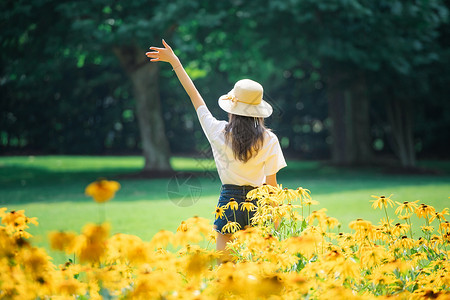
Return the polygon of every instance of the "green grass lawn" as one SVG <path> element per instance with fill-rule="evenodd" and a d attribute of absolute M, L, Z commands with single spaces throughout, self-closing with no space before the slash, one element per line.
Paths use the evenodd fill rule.
<path fill-rule="evenodd" d="M 124 175 L 139 172 L 143 166 L 143 159 L 137 156 L 103 157 L 81 156 L 40 156 L 36 157 L 0 157 L 0 207 L 6 207 L 10 210 L 25 209 L 27 215 L 38 217 L 39 226 L 30 228 L 36 244 L 47 248 L 47 232 L 54 230 L 71 230 L 79 232 L 86 222 L 99 222 L 102 207 L 84 195 L 84 188 L 91 182 L 101 177 L 118 180 L 122 186 L 115 199 L 105 204 L 106 219 L 111 223 L 112 233 L 120 232 L 134 234 L 148 241 L 160 229 L 175 230 L 181 221 L 196 215 L 213 220 L 212 213 L 217 202 L 221 183 L 216 175 L 214 163 L 210 160 L 176 157 L 171 160 L 173 168 L 179 172 L 195 172 L 199 196 L 198 201 L 191 206 L 183 207 L 176 205 L 169 197 L 169 191 L 174 190 L 169 179 L 138 179 L 128 178 Z M 392 199 L 400 202 L 417 200 L 433 206 L 438 210 L 449 207 L 450 185 L 450 162 L 422 162 L 423 166 L 442 169 L 442 175 L 402 175 L 386 174 L 379 168 L 352 169 L 331 167 L 316 161 L 288 161 L 288 167 L 279 172 L 278 180 L 284 187 L 295 188 L 300 186 L 310 189 L 314 199 L 321 203 L 312 210 L 324 207 L 328 209 L 328 215 L 338 218 L 343 225 L 342 230 L 348 230 L 347 223 L 358 218 L 367 219 L 375 223 L 384 216 L 382 211 L 371 209 L 371 195 L 393 195 Z M 184 187 L 178 193 L 183 196 L 193 192 Z M 422 225 L 423 220 L 415 220 L 414 226 Z M 392 209 L 389 216 L 395 216 Z"/>

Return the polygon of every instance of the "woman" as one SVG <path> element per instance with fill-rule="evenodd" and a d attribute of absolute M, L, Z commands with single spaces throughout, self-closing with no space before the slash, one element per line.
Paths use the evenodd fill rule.
<path fill-rule="evenodd" d="M 215 228 L 218 233 L 217 240 L 217 250 L 224 251 L 227 243 L 231 237 L 231 233 L 224 230 L 229 223 L 237 224 L 242 229 L 250 223 L 251 214 L 240 209 L 235 209 L 237 205 L 246 200 L 246 196 L 249 191 L 265 183 L 277 187 L 276 173 L 286 165 L 281 148 L 276 135 L 264 127 L 264 119 L 272 114 L 272 107 L 262 99 L 263 89 L 259 83 L 248 79 L 239 80 L 229 93 L 219 98 L 218 102 L 220 107 L 229 114 L 229 121 L 218 121 L 210 113 L 204 101 L 184 69 L 180 61 L 168 44 L 163 40 L 164 48 L 150 47 L 152 51 L 145 54 L 154 62 L 162 61 L 170 63 L 178 78 L 189 96 L 196 111 L 203 130 L 212 148 L 213 155 L 222 184 L 218 207 L 226 207 L 224 214 L 220 213 L 215 222 Z"/>

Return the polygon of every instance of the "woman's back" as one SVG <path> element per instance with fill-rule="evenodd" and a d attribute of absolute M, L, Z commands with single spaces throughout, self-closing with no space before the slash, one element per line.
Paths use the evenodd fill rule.
<path fill-rule="evenodd" d="M 241 209 L 244 202 L 257 200 L 247 199 L 246 195 L 252 189 L 266 183 L 277 186 L 276 173 L 286 165 L 277 137 L 258 123 L 257 119 L 270 117 L 273 110 L 270 104 L 262 99 L 263 95 L 263 89 L 261 85 L 253 80 L 245 79 L 238 81 L 229 93 L 219 98 L 218 104 L 222 109 L 230 114 L 230 125 L 232 125 L 232 116 L 239 116 L 246 117 L 240 126 L 238 121 L 234 126 L 227 126 L 227 121 L 219 121 L 211 115 L 203 99 L 170 46 L 163 40 L 164 48 L 149 47 L 155 51 L 145 53 L 153 61 L 165 61 L 170 63 L 178 78 L 188 94 L 197 113 L 204 132 L 210 143 L 220 178 L 223 183 L 216 211 L 215 230 L 219 233 L 217 237 L 217 250 L 224 251 L 227 243 L 231 238 L 231 233 L 252 225 L 251 219 L 254 214 L 254 210 L 245 212 Z M 247 118 L 253 118 L 255 130 L 250 130 L 252 119 Z M 237 137 L 233 138 L 233 127 L 235 131 Z M 261 144 L 261 132 L 265 133 Z"/>
<path fill-rule="evenodd" d="M 257 187 L 262 185 L 265 181 L 265 177 L 276 173 L 280 169 L 286 165 L 278 139 L 275 134 L 265 129 L 263 143 L 259 150 L 247 161 L 243 162 L 236 158 L 231 145 L 231 141 L 227 140 L 225 136 L 225 128 L 228 122 L 224 121 L 219 121 L 211 115 L 207 107 L 203 105 L 196 110 L 203 130 L 211 145 L 214 158 L 220 178 L 223 184 L 248 185 Z"/>

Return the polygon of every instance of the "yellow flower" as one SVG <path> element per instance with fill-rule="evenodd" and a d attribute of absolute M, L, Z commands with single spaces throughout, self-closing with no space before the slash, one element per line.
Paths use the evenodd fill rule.
<path fill-rule="evenodd" d="M 201 251 L 197 251 L 190 255 L 189 255 L 187 264 L 186 269 L 187 274 L 190 276 L 198 276 L 207 271 L 208 270 L 208 266 L 212 263 L 215 258 L 211 253 L 202 253 Z"/>
<path fill-rule="evenodd" d="M 0 218 L 3 218 L 5 215 L 5 211 L 8 209 L 6 207 L 2 207 L 1 209 L 0 207 Z"/>
<path fill-rule="evenodd" d="M 120 185 L 118 182 L 114 181 L 103 180 L 99 180 L 97 181 L 92 183 L 87 186 L 85 190 L 85 194 L 92 197 L 96 202 L 101 203 L 106 202 L 113 198 L 114 197 L 116 192 L 120 189 Z"/>
<path fill-rule="evenodd" d="M 408 213 L 410 214 L 402 215 L 398 215 L 397 217 L 401 220 L 405 220 L 410 219 L 413 213 Z"/>
<path fill-rule="evenodd" d="M 235 199 L 234 198 L 230 198 L 230 200 L 228 204 L 227 203 L 226 208 L 229 208 L 233 210 L 238 210 L 239 206 L 239 205 Z"/>
<path fill-rule="evenodd" d="M 11 212 L 7 213 L 3 213 L 2 220 L 2 222 L 1 223 L 9 226 L 16 227 L 20 227 L 26 224 L 26 217 L 24 213 L 24 210 L 20 210 L 18 211 L 12 210 Z M 4 207 L 4 211 L 2 208 L 2 213 L 7 209 L 5 208 Z"/>
<path fill-rule="evenodd" d="M 341 267 L 341 270 L 343 278 L 351 277 L 356 278 L 358 277 L 360 273 L 360 269 L 358 264 L 352 259 L 350 258 L 346 258 L 342 263 L 340 267 Z"/>
<path fill-rule="evenodd" d="M 409 238 L 406 236 L 402 236 L 398 241 L 398 246 L 399 246 L 404 249 L 411 249 L 414 245 L 414 240 Z"/>
<path fill-rule="evenodd" d="M 259 188 L 251 190 L 247 193 L 246 197 L 253 200 L 259 198 L 260 196 L 260 188 Z"/>
<path fill-rule="evenodd" d="M 241 203 L 241 210 L 245 211 L 246 209 L 249 212 L 255 210 L 256 208 L 256 206 L 252 203 L 250 199 L 246 199 L 246 201 Z"/>
<path fill-rule="evenodd" d="M 382 209 L 383 207 L 387 207 L 387 205 L 390 205 L 392 207 L 394 206 L 394 202 L 389 198 L 393 195 L 391 194 L 390 196 L 386 198 L 385 196 L 376 196 L 372 195 L 371 197 L 378 199 L 376 200 L 371 200 L 371 202 L 373 202 L 372 206 L 374 209 L 378 208 Z"/>
<path fill-rule="evenodd" d="M 305 200 L 301 203 L 306 206 L 317 205 L 319 204 L 319 202 L 315 200 L 314 200 L 309 199 Z"/>
<path fill-rule="evenodd" d="M 395 203 L 397 203 L 399 205 L 395 211 L 395 214 L 399 215 L 400 214 L 405 210 L 405 211 L 410 213 L 414 212 L 417 207 L 418 207 L 417 202 L 420 200 L 415 200 L 417 201 L 410 202 L 406 201 L 402 203 L 395 201 Z"/>
<path fill-rule="evenodd" d="M 40 275 L 44 272 L 50 269 L 52 266 L 50 262 L 50 258 L 47 254 L 43 249 L 33 247 L 28 249 L 21 253 L 21 258 L 22 262 L 26 269 L 34 275 Z"/>
<path fill-rule="evenodd" d="M 292 254 L 300 253 L 306 257 L 309 257 L 313 255 L 316 245 L 319 241 L 319 238 L 313 234 L 305 234 L 299 237 L 291 237 L 287 239 L 282 242 L 289 253 Z"/>
<path fill-rule="evenodd" d="M 405 234 L 408 230 L 410 226 L 407 224 L 396 223 L 391 229 L 392 230 L 392 234 L 399 236 L 400 235 Z"/>
<path fill-rule="evenodd" d="M 443 242 L 442 238 L 441 237 L 437 235 L 433 235 L 430 239 L 430 242 L 433 243 L 438 244 L 442 244 Z"/>
<path fill-rule="evenodd" d="M 297 188 L 296 192 L 298 193 L 300 198 L 303 199 L 311 199 L 310 192 L 310 190 L 302 188 L 303 187 L 298 187 L 300 188 Z"/>
<path fill-rule="evenodd" d="M 77 237 L 75 233 L 71 232 L 65 232 L 62 231 L 58 232 L 49 232 L 50 247 L 55 250 L 64 251 L 69 254 L 73 252 L 73 248 Z"/>
<path fill-rule="evenodd" d="M 185 221 L 181 221 L 180 225 L 178 226 L 176 231 L 179 232 L 186 232 L 188 231 L 188 227 Z"/>
<path fill-rule="evenodd" d="M 263 196 L 257 200 L 258 207 L 259 206 L 271 205 L 272 203 L 272 197 L 269 197 Z"/>
<path fill-rule="evenodd" d="M 367 221 L 362 219 L 358 219 L 349 223 L 349 228 L 350 228 L 357 231 L 363 229 L 368 229 L 372 227 L 372 225 L 370 221 Z"/>
<path fill-rule="evenodd" d="M 448 243 L 450 243 L 450 234 L 448 233 L 444 234 L 443 235 L 443 240 Z"/>
<path fill-rule="evenodd" d="M 446 222 L 441 223 L 439 227 L 440 231 L 442 232 L 446 231 L 444 232 L 449 232 L 450 230 L 450 222 L 448 221 L 444 221 Z"/>
<path fill-rule="evenodd" d="M 99 225 L 89 224 L 84 227 L 82 235 L 78 236 L 76 242 L 75 251 L 79 258 L 82 263 L 86 262 L 95 263 L 99 261 L 105 253 L 106 247 L 106 241 L 109 234 L 109 224 L 105 223 L 106 224 Z"/>
<path fill-rule="evenodd" d="M 431 216 L 430 221 L 431 223 L 434 219 L 438 219 L 440 221 L 446 221 L 445 217 L 444 216 L 444 215 L 448 215 L 449 214 L 448 212 L 448 208 L 444 208 L 441 212 L 436 212 Z"/>
<path fill-rule="evenodd" d="M 65 278 L 63 281 L 59 282 L 58 286 L 57 287 L 58 294 L 72 297 L 75 295 L 81 295 L 85 293 L 85 287 L 86 285 L 79 281 L 73 278 Z"/>
<path fill-rule="evenodd" d="M 416 208 L 415 212 L 418 217 L 419 218 L 423 218 L 421 217 L 427 218 L 435 213 L 435 211 L 434 207 L 425 204 L 421 204 L 418 208 Z"/>
<path fill-rule="evenodd" d="M 306 218 L 308 223 L 312 224 L 316 218 L 318 221 L 320 225 L 325 219 L 327 217 L 326 214 L 327 209 L 325 208 L 323 208 L 317 211 L 314 211 Z"/>
<path fill-rule="evenodd" d="M 325 223 L 328 228 L 332 229 L 339 225 L 340 224 L 338 220 L 336 218 L 332 217 L 326 217 L 325 219 Z"/>
<path fill-rule="evenodd" d="M 289 203 L 291 200 L 294 201 L 299 197 L 299 194 L 295 191 L 291 189 L 285 188 L 279 192 L 279 198 L 280 196 L 281 200 L 285 200 L 287 199 Z"/>
<path fill-rule="evenodd" d="M 430 233 L 434 231 L 434 227 L 432 226 L 421 226 L 421 228 L 423 232 L 427 232 Z"/>
<path fill-rule="evenodd" d="M 382 259 L 387 257 L 386 248 L 376 245 L 374 246 L 366 246 L 361 248 L 361 258 L 360 256 L 361 265 L 370 267 L 375 266 L 382 263 Z"/>
<path fill-rule="evenodd" d="M 150 245 L 154 246 L 156 248 L 163 248 L 167 247 L 168 244 L 173 242 L 174 235 L 171 231 L 163 230 L 158 231 L 153 237 L 150 242 Z"/>
<path fill-rule="evenodd" d="M 235 222 L 228 221 L 226 225 L 222 228 L 222 233 L 233 233 L 237 232 L 240 228 L 241 227 L 239 223 Z"/>
<path fill-rule="evenodd" d="M 215 219 L 222 218 L 223 218 L 224 214 L 225 211 L 223 207 L 221 207 L 217 206 L 215 212 L 214 211 L 215 217 Z"/>

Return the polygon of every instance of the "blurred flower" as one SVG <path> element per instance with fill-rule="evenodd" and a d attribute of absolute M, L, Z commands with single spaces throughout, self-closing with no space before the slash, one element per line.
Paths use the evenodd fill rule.
<path fill-rule="evenodd" d="M 410 214 L 402 215 L 398 215 L 397 217 L 401 220 L 406 220 L 410 219 L 413 213 L 408 213 Z"/>
<path fill-rule="evenodd" d="M 290 204 L 290 195 L 280 188 L 263 187 L 256 189 L 257 207 L 248 199 L 239 206 L 242 211 L 255 210 L 254 226 L 241 231 L 238 222 L 227 222 L 223 233 L 233 233 L 232 239 L 226 246 L 231 256 L 231 262 L 214 263 L 222 255 L 209 244 L 216 235 L 208 219 L 195 217 L 182 221 L 175 233 L 163 230 L 154 235 L 150 242 L 143 241 L 137 236 L 119 233 L 109 237 L 109 225 L 86 224 L 80 235 L 69 232 L 50 232 L 49 237 L 52 248 L 75 253 L 74 259 L 55 268 L 46 252 L 25 239 L 29 223 L 36 223 L 34 218 L 28 218 L 23 211 L 6 212 L 4 208 L 0 210 L 0 299 L 100 299 L 104 298 L 125 299 L 318 299 L 380 299 L 396 297 L 400 299 L 448 299 L 450 282 L 450 265 L 448 248 L 450 223 L 444 219 L 449 209 L 436 212 L 433 207 L 422 204 L 414 209 L 415 202 L 402 203 L 396 208 L 398 219 L 406 219 L 406 224 L 397 223 L 386 216 L 377 226 L 361 218 L 349 223 L 353 233 L 332 234 L 326 231 L 338 225 L 338 220 L 327 216 L 324 209 L 313 211 L 306 222 L 297 212 L 299 206 Z M 426 218 L 425 235 L 417 239 L 404 235 L 411 227 L 410 218 L 413 211 Z M 431 234 L 430 220 L 438 219 L 440 234 Z M 376 206 L 386 211 L 389 202 L 380 198 Z M 274 225 L 274 220 L 282 214 L 283 218 L 277 229 Z M 218 216 L 224 212 L 224 207 L 219 207 Z M 310 223 L 316 220 L 320 221 L 317 226 Z M 280 192 L 287 195 L 277 197 Z"/>
<path fill-rule="evenodd" d="M 114 181 L 102 180 L 98 180 L 88 185 L 85 190 L 85 194 L 92 197 L 96 202 L 101 203 L 106 202 L 113 198 L 114 197 L 116 192 L 120 189 L 120 185 L 118 182 Z"/>
<path fill-rule="evenodd" d="M 340 225 L 339 221 L 336 218 L 332 217 L 326 217 L 325 219 L 325 223 L 327 227 L 331 229 L 335 228 L 335 227 Z"/>
<path fill-rule="evenodd" d="M 105 253 L 106 249 L 106 243 L 109 233 L 110 226 L 106 223 L 100 225 L 90 224 L 86 224 L 81 235 L 77 237 L 75 248 L 75 252 L 78 256 L 81 262 L 98 263 Z"/>
<path fill-rule="evenodd" d="M 49 233 L 50 247 L 55 250 L 64 251 L 69 254 L 69 253 L 73 253 L 73 250 L 77 235 L 76 234 L 72 232 L 67 232 L 61 231 L 57 232 L 55 231 Z"/>
<path fill-rule="evenodd" d="M 306 206 L 317 205 L 319 204 L 319 202 L 315 200 L 314 200 L 309 199 L 305 200 L 301 203 Z"/>
<path fill-rule="evenodd" d="M 156 248 L 163 248 L 167 247 L 169 243 L 173 243 L 174 234 L 170 231 L 165 230 L 161 230 L 155 234 L 152 238 L 150 242 L 150 244 L 154 246 Z"/>

